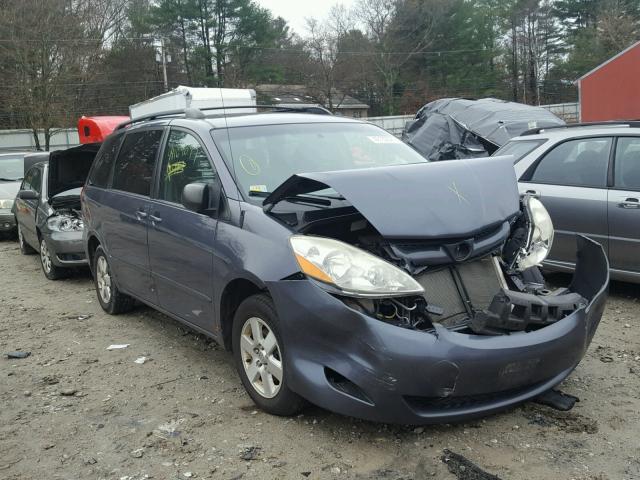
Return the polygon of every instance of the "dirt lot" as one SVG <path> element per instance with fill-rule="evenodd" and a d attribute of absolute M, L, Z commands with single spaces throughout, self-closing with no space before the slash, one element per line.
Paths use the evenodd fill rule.
<path fill-rule="evenodd" d="M 127 315 L 112 317 L 101 312 L 88 272 L 55 283 L 44 279 L 36 256 L 21 256 L 15 242 L 0 241 L 0 353 L 21 349 L 33 353 L 26 359 L 0 358 L 0 479 L 118 479 L 253 478 L 456 479 L 441 458 L 447 448 L 502 479 L 640 479 L 640 289 L 634 285 L 614 284 L 605 317 L 585 360 L 561 387 L 581 400 L 572 411 L 564 413 L 531 403 L 473 423 L 419 428 L 376 424 L 339 416 L 311 407 L 294 419 L 275 418 L 256 410 L 237 378 L 228 352 L 155 311 L 141 307 Z M 456 468 L 460 479 L 496 478 L 476 476 L 471 465 Z M 107 351 L 109 344 L 130 344 L 126 349 Z M 150 358 L 143 364 L 133 362 L 142 355 Z M 566 282 L 569 278 L 560 276 L 553 281 Z"/>

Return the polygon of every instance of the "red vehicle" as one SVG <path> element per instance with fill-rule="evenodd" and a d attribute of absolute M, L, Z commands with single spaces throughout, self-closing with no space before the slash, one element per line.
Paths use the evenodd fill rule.
<path fill-rule="evenodd" d="M 87 117 L 83 116 L 79 119 L 77 129 L 78 127 L 79 139 L 81 144 L 100 143 L 120 124 L 131 119 L 127 116 L 103 116 Z"/>

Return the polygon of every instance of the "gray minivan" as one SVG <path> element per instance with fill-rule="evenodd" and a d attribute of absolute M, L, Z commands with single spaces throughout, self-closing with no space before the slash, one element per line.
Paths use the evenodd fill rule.
<path fill-rule="evenodd" d="M 84 242 L 101 308 L 112 314 L 123 313 L 140 301 L 211 337 L 231 351 L 243 385 L 256 404 L 272 414 L 290 415 L 299 411 L 307 401 L 339 413 L 385 422 L 416 424 L 461 420 L 497 411 L 547 392 L 569 375 L 585 354 L 602 316 L 608 288 L 608 264 L 601 246 L 587 238 L 577 237 L 578 265 L 569 288 L 548 289 L 536 266 L 544 260 L 553 242 L 553 225 L 541 202 L 529 196 L 519 197 L 511 157 L 431 163 L 391 134 L 372 124 L 344 118 L 289 111 L 220 115 L 190 109 L 131 121 L 117 129 L 101 146 L 83 191 Z"/>

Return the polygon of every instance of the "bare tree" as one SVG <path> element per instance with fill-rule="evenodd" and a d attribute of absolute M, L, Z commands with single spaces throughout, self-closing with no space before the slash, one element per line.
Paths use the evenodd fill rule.
<path fill-rule="evenodd" d="M 120 17 L 123 1 L 103 0 L 80 0 L 73 2 L 62 0 L 9 0 L 4 2 L 3 14 L 0 20 L 0 30 L 4 33 L 0 48 L 0 74 L 5 86 L 3 103 L 10 116 L 5 123 L 11 126 L 28 126 L 32 131 L 37 149 L 41 148 L 38 132 L 44 131 L 44 149 L 48 151 L 54 127 L 68 124 L 78 116 L 78 110 L 83 103 L 85 96 L 84 86 L 93 79 L 94 67 L 101 55 L 104 43 Z"/>
<path fill-rule="evenodd" d="M 394 109 L 393 98 L 394 87 L 397 82 L 402 68 L 408 61 L 428 48 L 432 43 L 434 39 L 433 33 L 436 25 L 445 15 L 450 4 L 449 0 L 359 0 L 356 9 L 358 16 L 365 24 L 367 32 L 375 46 L 375 53 L 372 57 L 381 79 L 382 86 L 381 95 L 386 113 L 392 114 Z"/>
<path fill-rule="evenodd" d="M 340 50 L 340 42 L 354 26 L 354 21 L 349 11 L 342 4 L 336 4 L 331 9 L 328 17 L 324 22 L 320 22 L 316 19 L 307 19 L 307 26 L 308 36 L 305 43 L 305 47 L 309 53 L 309 63 L 307 67 L 306 81 L 308 88 L 308 93 L 325 106 L 331 111 L 340 106 L 345 97 L 345 93 L 337 90 L 338 81 L 344 81 L 347 61 Z"/>

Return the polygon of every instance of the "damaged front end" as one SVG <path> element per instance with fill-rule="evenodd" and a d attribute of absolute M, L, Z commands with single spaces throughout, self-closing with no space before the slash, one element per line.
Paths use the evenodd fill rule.
<path fill-rule="evenodd" d="M 301 175 L 288 181 L 264 202 L 267 213 L 295 232 L 289 239 L 301 272 L 269 284 L 282 324 L 289 355 L 296 359 L 289 372 L 292 389 L 314 403 L 340 413 L 385 422 L 420 424 L 468 419 L 503 409 L 547 392 L 567 377 L 584 355 L 603 314 L 609 280 L 608 263 L 601 245 L 585 237 L 577 236 L 577 263 L 574 278 L 567 288 L 548 287 L 537 267 L 551 247 L 553 228 L 544 208 L 535 198 L 520 198 L 515 185 L 505 180 L 514 175 L 511 163 L 489 159 L 470 163 L 464 160 L 411 167 Z"/>
<path fill-rule="evenodd" d="M 264 201 L 266 211 L 300 234 L 292 236 L 292 245 L 303 273 L 351 307 L 374 318 L 404 328 L 432 332 L 436 323 L 452 330 L 480 335 L 496 335 L 533 331 L 557 322 L 588 304 L 589 299 L 574 288 L 548 288 L 538 268 L 550 250 L 553 240 L 553 224 L 540 200 L 529 196 L 519 199 L 515 185 L 496 180 L 514 173 L 511 164 L 498 159 L 486 159 L 475 163 L 455 162 L 362 171 L 316 173 L 293 176 Z M 400 180 L 406 188 L 394 192 Z M 336 193 L 316 194 L 328 189 Z M 365 286 L 358 291 L 357 281 Z M 372 254 L 366 259 L 360 252 Z"/>

